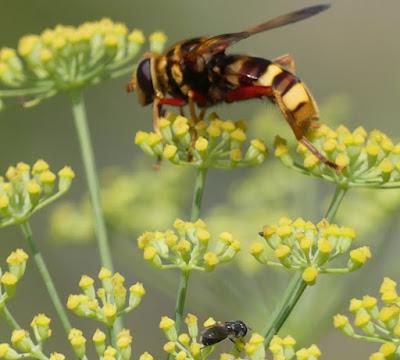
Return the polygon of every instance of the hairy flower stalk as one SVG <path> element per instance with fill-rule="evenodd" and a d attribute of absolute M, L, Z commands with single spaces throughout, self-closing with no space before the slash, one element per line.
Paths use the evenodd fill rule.
<path fill-rule="evenodd" d="M 45 262 L 33 237 L 29 222 L 30 217 L 40 209 L 56 200 L 68 191 L 75 175 L 71 168 L 65 167 L 58 172 L 58 177 L 52 172 L 48 164 L 43 160 L 39 160 L 32 166 L 21 162 L 14 166 L 10 166 L 5 175 L 5 179 L 0 177 L 0 227 L 4 227 L 12 225 L 20 225 L 24 236 L 28 243 L 32 255 L 41 275 L 54 306 L 66 332 L 70 330 L 71 326 L 53 282 Z M 15 261 L 19 258 L 14 255 Z"/>

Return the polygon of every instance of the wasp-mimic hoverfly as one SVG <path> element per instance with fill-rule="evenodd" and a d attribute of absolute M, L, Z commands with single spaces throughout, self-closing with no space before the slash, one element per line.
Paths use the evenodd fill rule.
<path fill-rule="evenodd" d="M 295 74 L 294 60 L 287 54 L 271 60 L 239 54 L 226 54 L 225 50 L 233 44 L 255 34 L 303 20 L 329 8 L 329 4 L 320 4 L 295 11 L 278 17 L 240 32 L 224 34 L 211 37 L 200 37 L 182 41 L 169 48 L 162 54 L 148 53 L 138 65 L 135 73 L 127 87 L 129 91 L 136 90 L 141 105 L 153 104 L 153 121 L 155 129 L 164 105 L 183 107 L 188 104 L 193 120 L 198 121 L 195 105 L 203 109 L 202 114 L 207 108 L 222 102 L 228 103 L 256 98 L 266 97 L 276 104 L 291 127 L 297 140 L 309 149 L 322 162 L 339 171 L 338 166 L 325 158 L 306 137 L 308 131 L 318 127 L 316 122 L 319 118 L 319 109 L 312 95 L 307 87 Z"/>

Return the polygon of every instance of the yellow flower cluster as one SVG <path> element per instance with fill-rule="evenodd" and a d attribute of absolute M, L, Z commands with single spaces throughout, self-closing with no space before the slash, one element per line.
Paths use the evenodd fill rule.
<path fill-rule="evenodd" d="M 11 344 L 5 343 L 0 344 L 0 359 L 19 359 L 24 358 L 47 359 L 49 358 L 42 352 L 42 344 L 51 336 L 52 332 L 50 326 L 51 319 L 43 314 L 39 314 L 33 318 L 31 324 L 36 342 L 33 340 L 28 331 L 21 329 L 17 329 L 12 332 L 11 339 Z M 51 360 L 62 360 L 66 358 L 62 354 L 54 353 L 50 357 Z"/>
<path fill-rule="evenodd" d="M 381 305 L 377 297 L 366 295 L 361 299 L 353 298 L 350 302 L 349 311 L 354 314 L 353 324 L 363 332 L 363 334 L 356 333 L 347 316 L 340 314 L 335 315 L 333 319 L 334 326 L 339 329 L 346 335 L 358 339 L 374 342 L 383 343 L 378 352 L 371 355 L 370 360 L 397 359 L 400 354 L 400 297 L 397 292 L 397 283 L 386 276 L 380 286 L 380 295 Z"/>
<path fill-rule="evenodd" d="M 156 132 L 146 132 L 140 131 L 136 134 L 135 142 L 144 152 L 160 159 L 164 159 L 178 165 L 190 165 L 201 168 L 207 168 L 211 167 L 227 169 L 229 168 L 253 166 L 261 164 L 267 155 L 265 143 L 258 139 L 251 140 L 249 145 L 245 145 L 246 139 L 246 124 L 242 121 L 219 120 L 213 113 L 207 121 L 203 120 L 196 122 L 183 116 L 171 113 L 166 117 L 161 119 L 158 124 L 159 128 Z"/>
<path fill-rule="evenodd" d="M 26 35 L 20 39 L 16 50 L 11 48 L 0 48 L 0 84 L 15 91 L 3 91 L 4 96 L 32 96 L 37 100 L 51 96 L 60 91 L 73 89 L 97 83 L 107 77 L 115 77 L 131 72 L 134 59 L 145 41 L 143 33 L 139 30 L 130 31 L 123 23 L 116 23 L 106 17 L 100 21 L 86 22 L 77 27 L 58 25 L 52 29 L 46 29 L 39 35 Z M 152 47 L 161 49 L 166 41 L 158 32 L 152 39 Z M 0 89 L 0 98 L 2 94 Z"/>
<path fill-rule="evenodd" d="M 200 343 L 201 333 L 199 333 L 198 322 L 197 316 L 189 313 L 184 320 L 187 327 L 187 332 L 177 333 L 175 326 L 175 321 L 166 316 L 162 316 L 159 326 L 163 331 L 168 341 L 163 347 L 164 351 L 171 355 L 176 360 L 205 360 L 215 351 L 215 346 L 205 346 Z M 244 359 L 255 360 L 265 360 L 264 338 L 257 333 L 253 333 L 247 343 L 240 341 L 235 341 L 234 348 L 231 353 L 222 353 L 219 360 L 235 360 L 236 356 L 233 354 L 244 349 L 245 355 Z M 204 329 L 217 324 L 214 319 L 210 317 L 203 323 Z"/>
<path fill-rule="evenodd" d="M 75 175 L 71 168 L 66 166 L 58 172 L 58 178 L 51 170 L 48 164 L 42 160 L 38 160 L 32 167 L 25 163 L 21 162 L 14 166 L 10 166 L 6 172 L 5 177 L 0 177 L 0 228 L 10 225 L 24 222 L 34 213 L 58 198 L 68 190 Z"/>
<path fill-rule="evenodd" d="M 324 219 L 316 225 L 309 221 L 299 218 L 293 220 L 283 216 L 276 225 L 265 225 L 260 235 L 264 237 L 269 247 L 273 250 L 278 262 L 269 260 L 266 251 L 265 245 L 261 243 L 257 242 L 252 245 L 250 252 L 260 263 L 272 266 L 285 267 L 297 271 L 301 271 L 303 275 L 303 279 L 307 284 L 312 285 L 315 283 L 318 275 L 324 273 L 345 273 L 356 270 L 362 266 L 372 257 L 369 248 L 365 246 L 350 251 L 351 245 L 356 236 L 354 230 L 348 227 L 341 227 L 335 224 L 331 224 Z M 349 258 L 347 266 L 340 268 L 329 268 L 328 265 L 331 261 L 349 252 Z"/>
<path fill-rule="evenodd" d="M 296 352 L 295 349 L 296 341 L 293 337 L 289 336 L 282 338 L 278 336 L 274 336 L 269 345 L 269 349 L 273 355 L 273 360 L 295 360 L 293 359 L 302 360 L 317 360 L 321 355 L 321 351 L 316 345 L 312 345 L 307 348 L 302 348 Z"/>
<path fill-rule="evenodd" d="M 164 232 L 144 232 L 138 239 L 138 246 L 143 252 L 144 259 L 150 262 L 155 266 L 159 268 L 166 269 L 178 268 L 184 271 L 196 270 L 207 271 L 213 270 L 218 264 L 231 261 L 240 249 L 240 245 L 239 241 L 234 239 L 231 233 L 225 232 L 220 234 L 213 250 L 209 251 L 209 241 L 211 236 L 207 229 L 206 224 L 200 219 L 193 223 L 177 219 L 174 223 L 175 230 L 168 230 Z"/>
<path fill-rule="evenodd" d="M 142 298 L 145 294 L 145 289 L 141 283 L 136 283 L 129 288 L 129 297 L 127 294 L 127 290 L 124 285 L 125 279 L 120 273 L 113 273 L 109 270 L 103 267 L 99 272 L 98 277 L 101 282 L 102 286 L 96 289 L 94 285 L 94 279 L 86 275 L 82 276 L 78 285 L 82 290 L 82 294 L 70 295 L 67 302 L 67 308 L 79 316 L 91 318 L 106 324 L 111 327 L 118 317 L 123 313 L 130 312 L 140 304 Z"/>
<path fill-rule="evenodd" d="M 298 171 L 348 186 L 369 187 L 387 187 L 400 186 L 400 143 L 395 144 L 390 137 L 378 130 L 374 130 L 368 133 L 361 126 L 352 131 L 342 125 L 335 129 L 332 129 L 326 125 L 322 125 L 313 134 L 313 144 L 325 157 L 336 164 L 341 168 L 341 172 L 336 172 L 331 168 L 325 165 L 302 144 L 298 145 L 297 152 L 302 159 L 302 163 L 297 162 L 287 146 L 286 140 L 278 137 L 275 142 L 275 154 L 286 165 Z"/>
<path fill-rule="evenodd" d="M 4 306 L 9 299 L 14 295 L 16 290 L 16 286 L 18 282 L 23 276 L 25 272 L 26 267 L 26 263 L 28 259 L 28 255 L 21 249 L 17 249 L 10 254 L 7 258 L 8 271 L 3 272 L 0 267 L 0 310 Z"/>
<path fill-rule="evenodd" d="M 106 360 L 128 360 L 131 358 L 132 346 L 132 341 L 133 339 L 128 329 L 122 329 L 116 336 L 116 340 L 115 347 L 107 344 L 107 337 L 105 333 L 98 329 L 97 328 L 92 337 L 92 340 L 99 358 Z M 86 358 L 86 339 L 81 330 L 73 328 L 70 332 L 68 338 L 76 354 L 79 359 Z"/>
<path fill-rule="evenodd" d="M 179 360 L 193 359 L 197 360 L 202 358 L 202 345 L 198 341 L 198 320 L 196 316 L 192 314 L 188 314 L 185 319 L 188 331 L 188 333 L 185 332 L 178 334 L 175 327 L 175 321 L 166 316 L 162 316 L 159 326 L 165 334 L 168 340 L 163 347 L 164 351 L 171 355 L 174 359 Z"/>

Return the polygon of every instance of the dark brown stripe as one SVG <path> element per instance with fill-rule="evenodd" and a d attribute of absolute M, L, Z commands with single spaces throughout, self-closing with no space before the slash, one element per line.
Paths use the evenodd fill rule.
<path fill-rule="evenodd" d="M 292 113 L 296 113 L 298 111 L 306 104 L 308 103 L 306 102 L 303 102 L 299 103 L 296 107 L 292 112 Z"/>
<path fill-rule="evenodd" d="M 259 79 L 259 77 L 263 75 L 267 68 L 269 64 L 267 60 L 260 58 L 252 57 L 248 57 L 242 64 L 240 71 L 240 80 L 239 80 L 241 84 L 250 84 Z"/>
<path fill-rule="evenodd" d="M 283 72 L 277 75 L 274 79 L 272 84 L 275 89 L 278 90 L 282 97 L 283 96 L 290 90 L 290 88 L 293 86 L 298 82 L 297 78 L 288 72 L 284 71 Z"/>

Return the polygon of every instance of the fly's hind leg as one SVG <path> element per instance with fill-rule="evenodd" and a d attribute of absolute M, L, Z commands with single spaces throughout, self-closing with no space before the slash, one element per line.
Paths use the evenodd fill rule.
<path fill-rule="evenodd" d="M 293 57 L 289 54 L 284 54 L 272 60 L 272 62 L 277 64 L 285 68 L 290 72 L 293 74 L 295 74 L 296 70 L 295 62 Z"/>
<path fill-rule="evenodd" d="M 292 129 L 297 140 L 301 143 L 314 155 L 323 163 L 333 169 L 339 174 L 341 170 L 339 166 L 325 157 L 305 136 L 304 131 L 302 124 L 298 124 L 294 116 L 290 111 L 285 105 L 280 94 L 276 91 L 274 91 L 274 97 L 275 101 L 288 123 Z"/>

